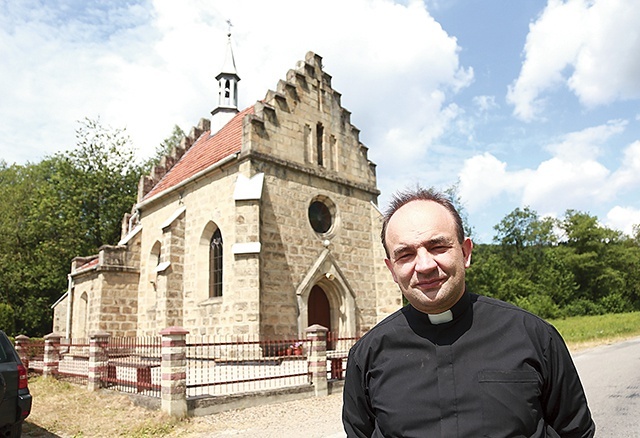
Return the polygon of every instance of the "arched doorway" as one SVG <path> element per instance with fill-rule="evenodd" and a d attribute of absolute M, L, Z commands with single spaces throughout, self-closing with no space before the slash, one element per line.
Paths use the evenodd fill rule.
<path fill-rule="evenodd" d="M 324 326 L 331 332 L 331 318 L 329 301 L 323 289 L 320 286 L 316 285 L 311 290 L 308 301 L 308 325 L 318 324 Z"/>
<path fill-rule="evenodd" d="M 331 315 L 330 304 L 326 294 L 320 286 L 314 285 L 309 295 L 307 308 L 308 310 L 308 324 L 309 326 L 317 324 L 327 328 L 330 334 L 332 330 L 331 323 Z M 330 335 L 327 340 L 327 348 L 331 349 Z"/>

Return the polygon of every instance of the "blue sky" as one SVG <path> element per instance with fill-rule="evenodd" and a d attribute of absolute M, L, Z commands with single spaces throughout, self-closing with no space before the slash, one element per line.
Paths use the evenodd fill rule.
<path fill-rule="evenodd" d="M 263 98 L 309 50 L 319 54 L 355 124 L 377 168 L 382 208 L 392 192 L 417 183 L 442 189 L 457 184 L 477 241 L 491 242 L 494 225 L 515 208 L 529 206 L 542 215 L 561 217 L 568 208 L 596 215 L 603 224 L 627 232 L 640 221 L 640 30 L 640 2 L 633 0 L 429 0 L 423 1 L 359 0 L 272 0 L 181 0 L 118 1 L 0 0 L 0 158 L 11 164 L 33 162 L 75 146 L 75 131 L 84 117 L 97 118 L 113 128 L 126 128 L 142 158 L 150 156 L 176 123 L 187 131 L 215 107 L 216 77 L 224 60 L 228 18 L 233 22 L 233 45 L 240 82 L 240 106 L 246 107 Z"/>

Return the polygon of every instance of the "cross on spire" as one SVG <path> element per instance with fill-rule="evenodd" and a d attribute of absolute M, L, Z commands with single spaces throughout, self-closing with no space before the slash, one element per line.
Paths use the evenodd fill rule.
<path fill-rule="evenodd" d="M 229 19 L 225 21 L 228 25 L 228 35 L 230 38 L 231 34 L 231 27 L 233 26 L 230 19 Z"/>

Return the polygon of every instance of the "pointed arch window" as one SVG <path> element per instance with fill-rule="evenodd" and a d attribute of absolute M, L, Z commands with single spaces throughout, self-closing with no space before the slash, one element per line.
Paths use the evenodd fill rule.
<path fill-rule="evenodd" d="M 222 296 L 223 262 L 223 240 L 219 227 L 214 233 L 211 239 L 209 247 L 209 297 L 218 297 Z"/>
<path fill-rule="evenodd" d="M 323 166 L 324 162 L 323 158 L 324 158 L 323 142 L 324 130 L 322 123 L 318 123 L 316 127 L 316 141 L 317 163 L 318 165 Z"/>

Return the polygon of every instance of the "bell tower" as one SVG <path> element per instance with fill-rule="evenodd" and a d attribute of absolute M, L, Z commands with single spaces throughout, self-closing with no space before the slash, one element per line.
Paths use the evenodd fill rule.
<path fill-rule="evenodd" d="M 238 107 L 238 82 L 241 80 L 237 73 L 234 58 L 231 41 L 231 21 L 227 20 L 228 26 L 229 24 L 227 47 L 223 66 L 220 73 L 216 77 L 218 84 L 218 98 L 217 105 L 211 112 L 212 116 L 211 131 L 212 135 L 221 128 L 239 112 Z"/>

